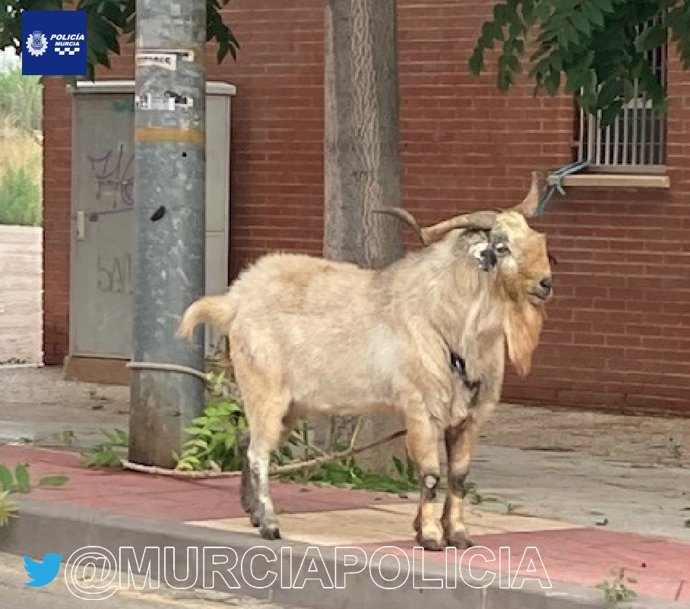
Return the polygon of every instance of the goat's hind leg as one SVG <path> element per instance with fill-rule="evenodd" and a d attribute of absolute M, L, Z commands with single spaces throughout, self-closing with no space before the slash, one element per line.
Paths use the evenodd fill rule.
<path fill-rule="evenodd" d="M 246 410 L 250 429 L 250 440 L 247 452 L 247 459 L 249 468 L 247 488 L 251 489 L 249 496 L 250 520 L 254 526 L 259 526 L 261 536 L 266 539 L 279 539 L 280 535 L 278 523 L 270 493 L 269 482 L 269 469 L 271 452 L 279 446 L 285 431 L 285 423 L 289 408 L 289 399 L 279 394 L 270 398 L 264 397 L 260 408 Z"/>
<path fill-rule="evenodd" d="M 250 433 L 245 433 L 240 439 L 238 444 L 242 467 L 241 472 L 240 501 L 244 512 L 249 515 L 252 526 L 258 527 L 260 523 L 257 514 L 259 510 L 257 506 L 257 493 L 253 482 L 249 463 L 248 452 L 250 441 Z M 278 446 L 282 446 L 288 438 L 294 427 L 295 421 L 295 417 L 289 413 L 283 420 L 283 425 L 281 437 Z"/>
<path fill-rule="evenodd" d="M 238 444 L 242 467 L 241 472 L 240 501 L 243 509 L 245 513 L 249 514 L 252 526 L 259 527 L 259 521 L 252 516 L 255 509 L 256 497 L 256 493 L 252 481 L 248 457 L 247 455 L 250 442 L 250 435 L 247 433 L 240 438 Z"/>
<path fill-rule="evenodd" d="M 414 523 L 417 541 L 424 549 L 438 551 L 442 550 L 444 546 L 443 532 L 439 522 L 435 515 L 435 502 L 440 476 L 440 467 L 437 442 L 437 429 L 432 421 L 423 415 L 418 417 L 407 417 L 407 443 L 409 454 L 417 466 L 420 479 L 420 504 Z"/>

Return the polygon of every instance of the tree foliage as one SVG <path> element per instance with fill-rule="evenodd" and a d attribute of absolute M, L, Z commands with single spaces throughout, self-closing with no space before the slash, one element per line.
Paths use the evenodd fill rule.
<path fill-rule="evenodd" d="M 124 35 L 133 37 L 136 20 L 136 0 L 130 0 L 45 0 L 5 0 L 5 10 L 0 9 L 0 49 L 13 47 L 18 54 L 22 52 L 21 27 L 21 11 L 26 10 L 63 10 L 63 4 L 71 4 L 78 10 L 84 10 L 87 14 L 87 58 L 88 68 L 87 77 L 93 80 L 96 66 L 100 65 L 110 68 L 110 57 L 114 54 L 120 55 L 120 41 Z M 238 42 L 229 27 L 224 23 L 220 12 L 223 6 L 227 5 L 230 0 L 207 0 L 207 40 L 218 42 L 217 58 L 219 63 L 230 53 L 234 58 L 239 47 Z"/>
<path fill-rule="evenodd" d="M 469 63 L 471 71 L 478 75 L 484 69 L 486 51 L 497 49 L 498 58 L 497 85 L 502 90 L 508 90 L 516 81 L 517 76 L 528 64 L 528 75 L 535 83 L 537 91 L 542 90 L 553 96 L 563 86 L 566 92 L 574 94 L 583 108 L 590 112 L 601 110 L 603 123 L 608 124 L 635 95 L 634 82 L 638 83 L 638 93 L 650 99 L 657 108 L 664 109 L 666 95 L 664 84 L 653 71 L 648 60 L 649 51 L 665 44 L 669 38 L 676 44 L 684 67 L 690 66 L 690 0 L 503 0 L 494 6 L 493 17 L 484 23 Z"/>

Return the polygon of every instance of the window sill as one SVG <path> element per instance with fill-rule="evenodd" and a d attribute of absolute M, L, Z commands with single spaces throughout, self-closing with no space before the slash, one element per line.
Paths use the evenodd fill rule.
<path fill-rule="evenodd" d="M 583 173 L 566 176 L 561 183 L 566 187 L 631 188 L 642 188 L 665 189 L 670 188 L 670 178 L 666 175 L 651 175 L 600 173 Z M 549 184 L 555 184 L 558 180 L 549 178 Z"/>

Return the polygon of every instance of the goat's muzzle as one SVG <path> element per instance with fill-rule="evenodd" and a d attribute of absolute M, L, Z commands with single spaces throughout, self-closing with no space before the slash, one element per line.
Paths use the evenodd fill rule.
<path fill-rule="evenodd" d="M 542 277 L 529 293 L 530 301 L 534 304 L 542 304 L 551 300 L 553 296 L 553 281 L 551 275 L 547 275 Z"/>
<path fill-rule="evenodd" d="M 489 246 L 480 251 L 480 265 L 483 271 L 488 271 L 494 268 L 498 262 L 498 258 L 495 251 L 494 251 L 493 247 Z"/>

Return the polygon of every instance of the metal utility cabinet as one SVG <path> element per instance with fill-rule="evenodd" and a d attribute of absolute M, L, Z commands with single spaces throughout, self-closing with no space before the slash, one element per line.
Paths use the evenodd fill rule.
<path fill-rule="evenodd" d="M 70 283 L 70 349 L 65 365 L 65 377 L 82 380 L 125 383 L 129 380 L 124 365 L 131 355 L 132 298 L 133 192 L 134 149 L 134 81 L 102 81 L 79 83 L 73 91 L 71 264 Z M 223 293 L 227 288 L 229 244 L 228 227 L 231 99 L 235 92 L 234 85 L 211 81 L 207 84 L 206 153 L 207 162 L 206 189 L 206 294 Z M 211 351 L 219 338 L 207 332 L 207 352 Z"/>

